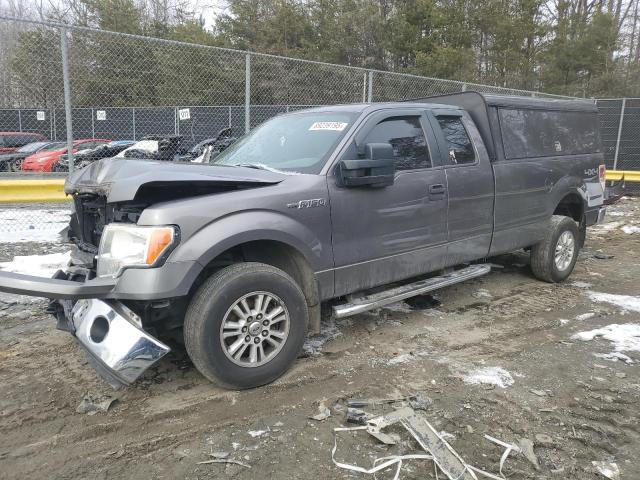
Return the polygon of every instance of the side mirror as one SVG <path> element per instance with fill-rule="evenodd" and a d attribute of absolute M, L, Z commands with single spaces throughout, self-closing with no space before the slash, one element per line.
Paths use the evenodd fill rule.
<path fill-rule="evenodd" d="M 378 187 L 385 187 L 394 184 L 395 168 L 395 164 L 392 145 L 388 143 L 370 143 L 365 145 L 365 159 L 347 160 L 342 160 L 338 166 L 338 180 L 340 185 L 346 187 L 359 187 L 363 186 Z"/>

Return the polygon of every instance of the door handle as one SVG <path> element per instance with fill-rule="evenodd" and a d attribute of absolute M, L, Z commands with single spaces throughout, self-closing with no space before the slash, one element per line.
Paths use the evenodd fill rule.
<path fill-rule="evenodd" d="M 434 195 L 440 194 L 444 194 L 445 192 L 445 186 L 442 184 L 433 184 L 428 187 L 428 190 L 430 194 L 436 194 Z"/>

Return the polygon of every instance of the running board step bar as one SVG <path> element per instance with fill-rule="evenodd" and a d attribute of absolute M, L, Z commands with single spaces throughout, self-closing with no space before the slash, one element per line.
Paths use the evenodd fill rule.
<path fill-rule="evenodd" d="M 363 297 L 356 300 L 354 302 L 335 306 L 333 308 L 335 318 L 342 318 L 357 314 L 394 303 L 444 287 L 482 276 L 489 273 L 491 269 L 490 264 L 477 264 L 442 275 L 404 285 Z"/>

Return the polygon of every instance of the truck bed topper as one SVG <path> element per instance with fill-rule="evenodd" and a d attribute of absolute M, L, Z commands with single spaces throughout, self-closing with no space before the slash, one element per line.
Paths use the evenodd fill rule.
<path fill-rule="evenodd" d="M 440 103 L 447 105 L 454 105 L 467 110 L 474 121 L 486 145 L 487 150 L 492 161 L 497 159 L 500 145 L 496 142 L 501 138 L 499 121 L 497 109 L 501 108 L 523 110 L 536 110 L 566 112 L 580 112 L 597 114 L 597 107 L 594 101 L 582 99 L 555 99 L 484 94 L 476 91 L 461 92 L 408 100 L 406 102 L 417 102 Z"/>

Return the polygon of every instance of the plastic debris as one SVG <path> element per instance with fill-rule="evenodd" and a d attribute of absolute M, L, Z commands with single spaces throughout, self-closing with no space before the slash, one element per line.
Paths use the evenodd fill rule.
<path fill-rule="evenodd" d="M 482 470 L 467 464 L 443 437 L 427 420 L 424 416 L 410 407 L 404 407 L 384 415 L 368 419 L 365 425 L 354 427 L 341 427 L 333 429 L 335 433 L 340 432 L 364 430 L 387 445 L 390 440 L 398 441 L 393 436 L 381 431 L 387 427 L 399 423 L 412 435 L 426 453 L 420 454 L 388 456 L 376 459 L 370 469 L 337 461 L 335 457 L 338 444 L 338 435 L 334 439 L 334 446 L 331 453 L 332 460 L 336 466 L 355 472 L 374 474 L 392 466 L 397 466 L 392 480 L 398 480 L 403 462 L 407 460 L 429 460 L 433 462 L 437 478 L 438 470 L 451 480 L 478 480 L 477 474 L 495 480 L 501 480 L 505 478 L 502 472 L 503 465 L 511 451 L 521 451 L 518 446 L 504 442 L 489 436 L 484 436 L 489 440 L 505 448 L 500 463 L 500 476 Z"/>
<path fill-rule="evenodd" d="M 118 401 L 118 398 L 107 395 L 97 397 L 93 397 L 87 394 L 76 408 L 76 413 L 83 413 L 91 415 L 95 414 L 99 412 L 107 412 L 116 401 Z"/>
<path fill-rule="evenodd" d="M 331 412 L 329 408 L 323 403 L 325 402 L 320 402 L 320 403 L 318 407 L 318 414 L 308 417 L 310 418 L 317 421 L 323 421 L 331 416 Z"/>
<path fill-rule="evenodd" d="M 593 461 L 592 464 L 595 467 L 599 474 L 608 479 L 613 480 L 618 480 L 620 477 L 620 472 L 619 468 L 616 463 L 612 462 L 598 461 Z"/>
<path fill-rule="evenodd" d="M 539 463 L 537 457 L 534 452 L 534 443 L 529 439 L 523 438 L 519 440 L 518 444 L 523 454 L 528 461 L 533 465 L 536 470 L 539 470 Z"/>

